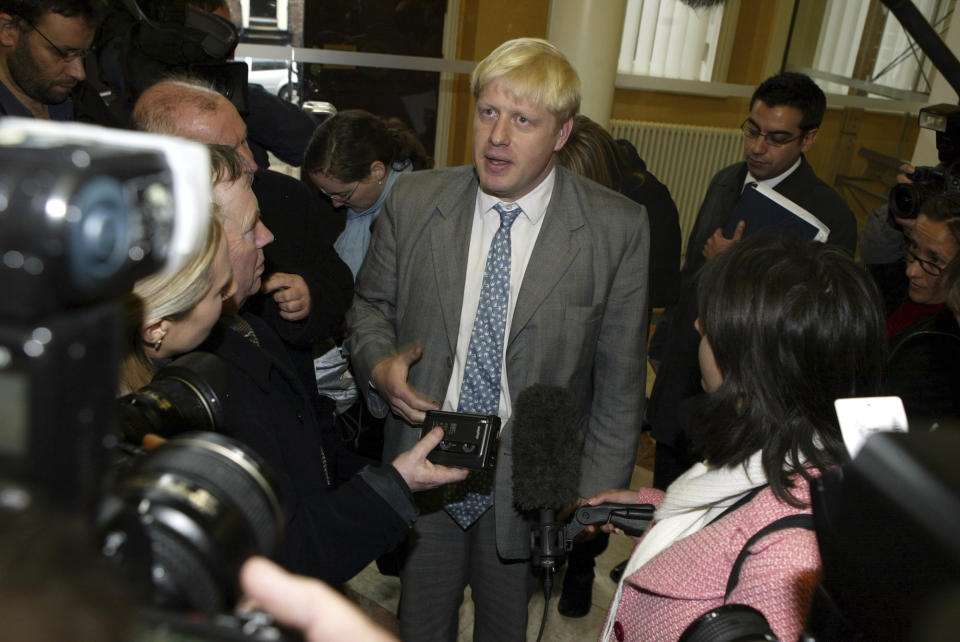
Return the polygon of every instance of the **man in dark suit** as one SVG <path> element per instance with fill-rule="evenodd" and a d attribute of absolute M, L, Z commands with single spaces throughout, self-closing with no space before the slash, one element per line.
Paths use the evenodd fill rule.
<path fill-rule="evenodd" d="M 546 41 L 524 38 L 504 43 L 476 67 L 471 81 L 477 106 L 474 117 L 474 166 L 414 173 L 399 179 L 387 199 L 357 281 L 355 301 L 348 315 L 349 345 L 357 379 L 373 410 L 394 410 L 385 427 L 385 456 L 399 452 L 417 439 L 425 411 L 436 408 L 497 414 L 504 420 L 494 476 L 475 474 L 448 492 L 429 492 L 417 500 L 421 510 L 402 575 L 401 637 L 406 640 L 456 640 L 458 611 L 466 584 L 470 584 L 475 608 L 475 640 L 524 639 L 533 576 L 530 572 L 529 523 L 513 505 L 511 400 L 534 383 L 554 384 L 570 391 L 578 408 L 585 438 L 581 454 L 580 495 L 630 482 L 640 430 L 643 402 L 649 227 L 643 207 L 555 165 L 554 154 L 567 140 L 579 102 L 579 77 L 560 52 Z"/>
<path fill-rule="evenodd" d="M 647 419 L 657 442 L 654 485 L 663 490 L 697 459 L 690 451 L 683 435 L 683 400 L 701 392 L 697 353 L 699 335 L 693 325 L 697 317 L 696 302 L 697 273 L 705 263 L 740 239 L 743 233 L 742 220 L 730 239 L 723 234 L 745 186 L 750 183 L 763 183 L 817 216 L 830 230 L 826 243 L 839 245 L 853 254 L 857 239 L 856 217 L 839 194 L 815 175 L 804 155 L 816 138 L 827 105 L 824 94 L 809 77 L 799 73 L 785 72 L 768 78 L 756 89 L 751 100 L 750 114 L 742 124 L 745 160 L 720 170 L 711 181 L 688 240 L 685 262 L 681 272 L 681 292 L 677 303 L 664 314 L 657 326 L 650 348 L 650 358 L 657 375 L 651 396 Z"/>

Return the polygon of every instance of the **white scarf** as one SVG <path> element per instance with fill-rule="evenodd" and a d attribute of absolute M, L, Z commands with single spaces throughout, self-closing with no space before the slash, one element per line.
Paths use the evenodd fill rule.
<path fill-rule="evenodd" d="M 702 529 L 752 489 L 768 482 L 761 461 L 761 452 L 757 451 L 742 465 L 734 467 L 714 468 L 703 462 L 697 463 L 679 477 L 668 487 L 663 500 L 655 515 L 654 524 L 646 533 L 633 552 L 623 573 L 611 606 L 602 638 L 603 642 L 610 639 L 625 580 L 644 564 L 673 543 Z"/>

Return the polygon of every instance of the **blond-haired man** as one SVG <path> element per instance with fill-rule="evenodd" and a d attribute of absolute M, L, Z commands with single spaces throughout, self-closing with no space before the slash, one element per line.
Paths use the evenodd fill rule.
<path fill-rule="evenodd" d="M 582 497 L 629 481 L 640 430 L 643 399 L 648 240 L 648 223 L 643 207 L 554 165 L 554 153 L 567 141 L 580 100 L 579 77 L 564 56 L 547 41 L 525 38 L 503 43 L 474 70 L 474 165 L 412 174 L 398 180 L 386 202 L 357 282 L 356 296 L 348 318 L 353 363 L 371 407 L 394 411 L 385 428 L 386 456 L 415 443 L 426 409 L 497 413 L 504 422 L 495 474 L 485 487 L 483 478 L 468 481 L 461 493 L 426 493 L 418 502 L 421 512 L 402 574 L 401 637 L 406 640 L 456 640 L 458 606 L 469 583 L 475 605 L 475 640 L 524 639 L 534 577 L 530 572 L 529 524 L 512 504 L 511 400 L 533 383 L 554 384 L 568 389 L 577 403 L 584 432 L 580 492 Z M 502 286 L 500 304 L 489 302 L 494 282 Z"/>

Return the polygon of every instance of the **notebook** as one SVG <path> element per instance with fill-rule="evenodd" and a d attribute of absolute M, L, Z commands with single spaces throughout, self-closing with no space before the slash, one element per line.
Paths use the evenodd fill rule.
<path fill-rule="evenodd" d="M 746 221 L 743 237 L 759 234 L 771 234 L 797 236 L 824 243 L 830 235 L 830 228 L 810 212 L 771 188 L 761 184 L 751 184 L 746 187 L 724 230 L 724 237 L 732 238 L 739 221 Z"/>

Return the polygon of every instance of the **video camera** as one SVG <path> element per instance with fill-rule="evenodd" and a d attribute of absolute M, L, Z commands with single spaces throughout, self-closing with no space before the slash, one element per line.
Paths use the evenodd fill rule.
<path fill-rule="evenodd" d="M 170 138 L 83 125 L 10 118 L 0 121 L 0 274 L 6 292 L 0 303 L 0 495 L 17 495 L 23 508 L 49 505 L 91 525 L 102 556 L 120 572 L 149 626 L 202 633 L 205 639 L 236 639 L 240 626 L 253 639 L 277 639 L 271 625 L 222 616 L 239 598 L 238 570 L 250 554 L 272 555 L 281 537 L 283 514 L 271 473 L 256 453 L 221 433 L 180 431 L 223 429 L 219 402 L 226 368 L 214 355 L 193 354 L 174 361 L 146 388 L 118 401 L 114 396 L 126 333 L 123 297 L 138 279 L 159 271 L 176 269 L 200 242 L 210 215 L 209 155 L 202 145 Z M 138 439 L 146 431 L 175 437 L 146 455 L 124 443 L 117 425 L 118 413 L 123 416 L 123 432 Z M 201 632 L 186 612 L 205 614 L 211 624 Z"/>
<path fill-rule="evenodd" d="M 242 62 L 229 61 L 239 41 L 237 29 L 229 20 L 191 5 L 182 0 L 166 1 L 150 0 L 115 0 L 113 9 L 103 21 L 94 42 L 96 73 L 88 76 L 101 82 L 93 82 L 111 107 L 118 103 L 116 110 L 128 115 L 136 100 L 143 91 L 163 78 L 177 73 L 198 76 L 210 82 L 216 90 L 228 98 L 242 115 L 247 113 L 247 89 L 248 67 Z"/>
<path fill-rule="evenodd" d="M 960 106 L 947 104 L 938 104 L 921 109 L 919 116 L 919 127 L 936 131 L 936 143 L 940 162 L 936 167 L 923 166 L 915 168 L 914 173 L 910 175 L 912 182 L 897 184 L 891 190 L 889 196 L 889 210 L 892 216 L 903 218 L 916 218 L 924 202 L 933 196 L 949 191 L 960 190 L 960 112 Z"/>

